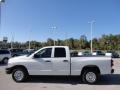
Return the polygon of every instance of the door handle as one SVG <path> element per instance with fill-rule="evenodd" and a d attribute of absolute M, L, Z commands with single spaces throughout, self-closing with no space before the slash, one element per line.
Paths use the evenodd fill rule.
<path fill-rule="evenodd" d="M 68 60 L 63 60 L 63 62 L 68 62 Z"/>
<path fill-rule="evenodd" d="M 52 62 L 48 60 L 46 61 L 44 62 Z"/>

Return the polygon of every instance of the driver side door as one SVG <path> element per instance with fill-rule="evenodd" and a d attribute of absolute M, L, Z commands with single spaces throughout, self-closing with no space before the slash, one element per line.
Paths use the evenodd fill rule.
<path fill-rule="evenodd" d="M 35 66 L 33 66 L 34 68 L 34 70 L 32 70 L 35 75 L 52 75 L 53 73 L 53 65 L 51 56 L 52 54 L 52 48 L 45 48 L 41 50 L 35 54 L 33 60 L 34 58 L 33 63 L 35 64 L 31 64 Z"/>

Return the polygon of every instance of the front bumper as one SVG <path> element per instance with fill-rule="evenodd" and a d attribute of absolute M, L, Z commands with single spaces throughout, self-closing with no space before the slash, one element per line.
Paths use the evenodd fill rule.
<path fill-rule="evenodd" d="M 111 73 L 114 73 L 114 69 L 111 69 Z"/>
<path fill-rule="evenodd" d="M 12 73 L 12 69 L 10 68 L 6 68 L 5 70 L 6 74 L 11 74 Z"/>

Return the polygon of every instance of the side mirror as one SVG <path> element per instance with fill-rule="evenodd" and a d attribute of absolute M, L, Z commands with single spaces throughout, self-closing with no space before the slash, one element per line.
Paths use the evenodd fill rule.
<path fill-rule="evenodd" d="M 40 58 L 40 55 L 36 54 L 34 54 L 34 58 Z"/>

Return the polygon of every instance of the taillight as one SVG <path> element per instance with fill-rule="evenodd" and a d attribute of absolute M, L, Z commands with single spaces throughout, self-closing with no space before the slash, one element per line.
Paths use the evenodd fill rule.
<path fill-rule="evenodd" d="M 114 62 L 111 58 L 111 67 L 114 66 Z"/>

